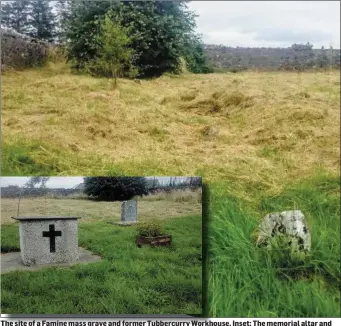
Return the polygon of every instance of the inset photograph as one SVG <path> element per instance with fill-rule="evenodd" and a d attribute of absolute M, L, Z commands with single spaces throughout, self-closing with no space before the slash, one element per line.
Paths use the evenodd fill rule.
<path fill-rule="evenodd" d="M 203 310 L 202 273 L 202 177 L 156 177 L 1 177 L 1 311 L 5 314 L 102 314 L 107 315 L 128 314 L 201 315 Z"/>

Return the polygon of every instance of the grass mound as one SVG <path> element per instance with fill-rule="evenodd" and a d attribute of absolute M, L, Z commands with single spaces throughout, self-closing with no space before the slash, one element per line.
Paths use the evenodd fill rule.
<path fill-rule="evenodd" d="M 229 93 L 224 91 L 220 91 L 216 92 L 213 92 L 208 98 L 204 98 L 203 96 L 191 99 L 191 97 L 186 97 L 184 101 L 190 103 L 182 104 L 180 107 L 185 110 L 194 110 L 198 114 L 220 114 L 224 116 L 229 116 L 231 112 L 230 108 L 244 109 L 253 106 L 253 97 L 245 95 L 238 91 L 233 92 Z"/>

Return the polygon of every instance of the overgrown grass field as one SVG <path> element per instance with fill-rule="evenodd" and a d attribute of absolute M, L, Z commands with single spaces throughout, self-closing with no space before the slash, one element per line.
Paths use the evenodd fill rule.
<path fill-rule="evenodd" d="M 5 72 L 2 77 L 2 140 L 3 144 L 2 175 L 100 175 L 114 174 L 135 175 L 201 175 L 211 180 L 229 176 L 240 179 L 250 179 L 270 185 L 281 184 L 288 179 L 310 174 L 317 168 L 321 167 L 334 171 L 339 162 L 340 77 L 338 72 L 317 73 L 252 72 L 200 75 L 187 74 L 177 77 L 165 76 L 138 84 L 128 80 L 120 80 L 116 91 L 107 79 L 71 74 L 67 66 L 53 65 L 47 68 L 15 72 Z M 207 132 L 207 128 L 218 129 L 218 134 Z"/>
<path fill-rule="evenodd" d="M 26 272 L 18 271 L 8 273 L 1 275 L 1 312 L 8 314 L 20 313 L 31 314 L 169 314 L 202 314 L 202 219 L 201 215 L 191 215 L 162 220 L 165 231 L 173 236 L 173 242 L 170 248 L 152 248 L 147 246 L 140 248 L 135 245 L 136 226 L 122 227 L 114 225 L 109 221 L 103 221 L 88 223 L 79 223 L 79 245 L 102 257 L 103 261 L 99 262 L 65 268 L 45 268 L 39 271 Z M 19 251 L 19 235 L 18 224 L 2 225 L 1 233 L 2 238 L 1 247 L 2 251 Z"/>
<path fill-rule="evenodd" d="M 252 72 L 200 75 L 165 76 L 139 84 L 126 80 L 119 80 L 118 89 L 113 90 L 107 80 L 71 74 L 66 66 L 53 65 L 48 68 L 6 73 L 3 77 L 3 175 L 26 175 L 30 174 L 55 175 L 201 175 L 209 185 L 208 258 L 207 262 L 208 298 L 207 314 L 217 317 L 275 317 L 305 317 L 340 316 L 340 117 L 340 71 L 295 73 L 281 72 Z M 304 265 L 284 270 L 273 264 L 277 259 L 255 249 L 255 233 L 260 219 L 269 212 L 300 208 L 306 216 L 312 235 L 312 251 Z"/>

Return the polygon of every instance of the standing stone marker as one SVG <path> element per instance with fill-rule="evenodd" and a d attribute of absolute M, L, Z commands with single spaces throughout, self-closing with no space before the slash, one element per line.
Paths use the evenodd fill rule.
<path fill-rule="evenodd" d="M 20 244 L 21 256 L 24 265 L 29 266 L 58 263 L 71 263 L 79 259 L 78 244 L 78 221 L 79 217 L 55 216 L 17 216 L 19 217 L 11 217 L 19 221 Z"/>
<path fill-rule="evenodd" d="M 124 224 L 132 224 L 137 223 L 137 201 L 135 200 L 130 200 L 126 201 L 123 201 L 122 204 L 121 209 L 122 207 L 121 214 L 121 223 Z"/>
<path fill-rule="evenodd" d="M 293 238 L 290 241 L 291 246 L 296 249 L 300 251 L 310 251 L 311 245 L 311 236 L 303 214 L 300 210 L 295 210 L 291 211 L 288 211 L 271 213 L 265 216 L 262 221 L 259 227 L 259 235 L 257 241 L 257 245 L 268 245 L 269 239 L 281 234 Z"/>

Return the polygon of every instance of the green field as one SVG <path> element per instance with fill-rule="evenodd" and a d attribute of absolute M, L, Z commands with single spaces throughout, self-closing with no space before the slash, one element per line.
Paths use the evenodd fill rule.
<path fill-rule="evenodd" d="M 146 246 L 139 249 L 135 243 L 136 227 L 120 227 L 104 221 L 88 223 L 81 223 L 79 229 L 79 245 L 102 257 L 103 261 L 99 262 L 65 268 L 48 268 L 32 272 L 15 271 L 1 275 L 1 312 L 8 314 L 150 314 L 202 314 L 202 219 L 200 215 L 176 217 L 163 221 L 166 232 L 173 235 L 173 242 L 170 248 L 153 248 Z M 19 250 L 19 232 L 17 224 L 2 226 L 2 236 L 1 249 L 6 252 Z"/>
<path fill-rule="evenodd" d="M 206 265 L 208 305 L 205 309 L 211 317 L 307 317 L 340 316 L 340 71 L 295 73 L 285 72 L 247 72 L 200 75 L 165 76 L 152 80 L 143 80 L 140 85 L 128 80 L 119 80 L 118 88 L 113 91 L 107 79 L 71 74 L 66 66 L 52 65 L 47 68 L 5 73 L 3 77 L 3 158 L 2 171 L 5 175 L 200 175 L 209 185 L 208 212 L 208 255 Z M 284 270 L 274 264 L 276 257 L 268 258 L 265 253 L 255 249 L 255 232 L 260 219 L 269 212 L 300 209 L 306 216 L 312 235 L 312 251 L 305 264 Z"/>

